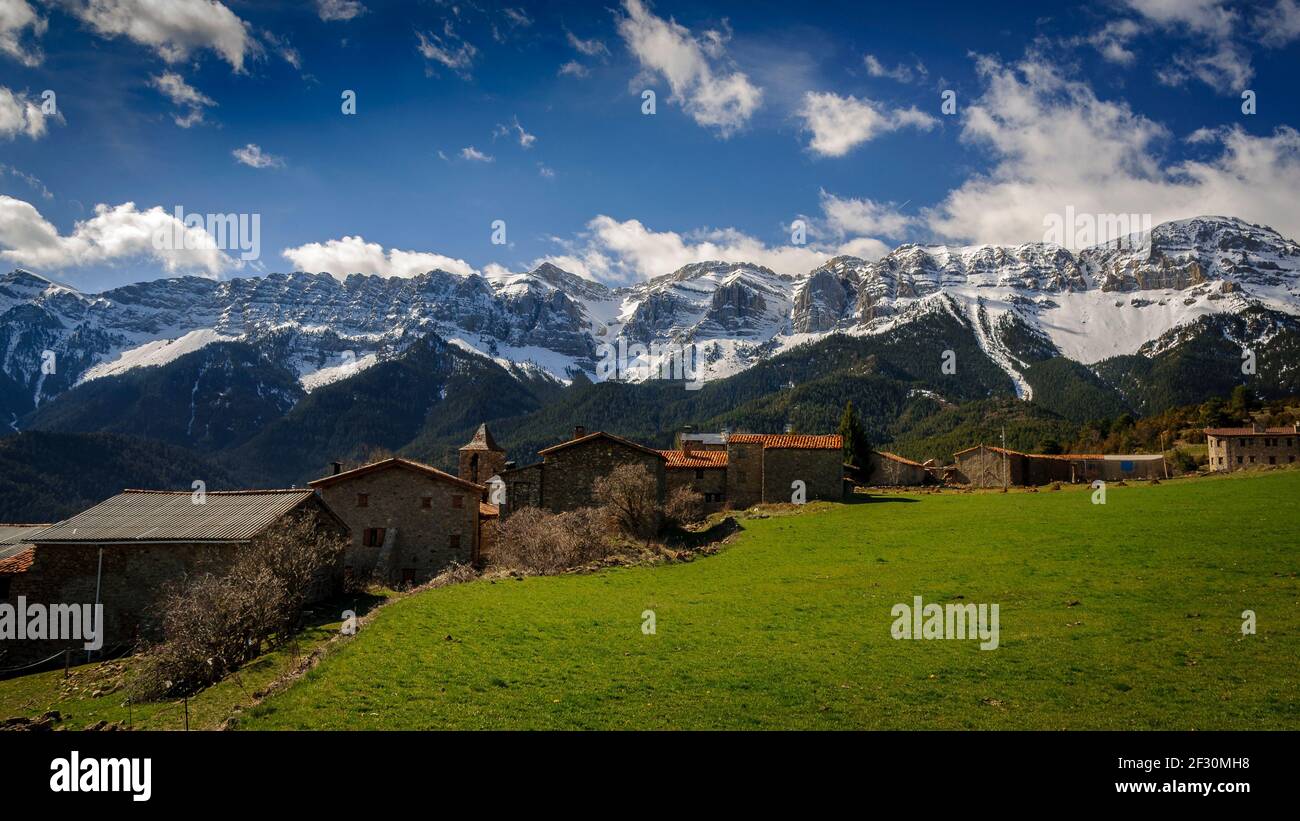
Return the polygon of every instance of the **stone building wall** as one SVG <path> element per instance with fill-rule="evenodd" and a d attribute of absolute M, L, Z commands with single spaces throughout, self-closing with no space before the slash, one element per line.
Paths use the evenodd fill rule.
<path fill-rule="evenodd" d="M 478 505 L 482 494 L 467 487 L 408 468 L 394 466 L 350 478 L 319 488 L 320 495 L 333 511 L 349 525 L 351 535 L 345 563 L 353 575 L 364 579 L 374 573 L 380 581 L 392 584 L 421 583 L 436 575 L 453 562 L 470 563 L 476 555 L 478 540 Z M 383 529 L 388 544 L 365 544 L 376 539 L 375 529 Z M 365 506 L 360 506 L 360 494 L 366 495 Z"/>
<path fill-rule="evenodd" d="M 746 509 L 763 501 L 763 445 L 758 442 L 740 442 L 730 441 L 727 446 L 728 460 L 726 483 L 726 492 L 729 505 L 734 509 Z"/>
<path fill-rule="evenodd" d="M 929 481 L 929 475 L 922 465 L 898 461 L 873 450 L 869 458 L 869 472 L 865 483 L 872 486 L 917 486 L 925 484 Z"/>
<path fill-rule="evenodd" d="M 666 498 L 670 497 L 677 488 L 686 487 L 705 496 L 705 511 L 710 513 L 722 510 L 727 504 L 727 467 L 697 468 L 675 468 L 666 469 Z"/>
<path fill-rule="evenodd" d="M 1278 465 L 1293 464 L 1300 461 L 1300 432 L 1268 432 L 1241 436 L 1207 435 L 1208 466 L 1214 471 L 1232 471 Z"/>
<path fill-rule="evenodd" d="M 597 478 L 608 476 L 617 467 L 627 464 L 642 465 L 655 480 L 658 502 L 664 501 L 666 484 L 664 460 L 661 456 L 602 437 L 595 437 L 589 440 L 553 451 L 544 455 L 544 487 L 541 502 L 546 509 L 558 513 L 596 505 L 592 487 Z"/>
<path fill-rule="evenodd" d="M 501 508 L 501 516 L 505 517 L 524 507 L 540 507 L 543 482 L 542 462 L 502 472 L 499 475 L 506 485 L 506 502 Z"/>
<path fill-rule="evenodd" d="M 790 502 L 795 491 L 791 486 L 796 480 L 804 482 L 807 501 L 819 500 L 840 501 L 844 498 L 844 484 L 843 457 L 841 449 L 781 448 L 767 448 L 762 451 L 763 465 L 762 473 L 763 501 L 770 503 Z"/>

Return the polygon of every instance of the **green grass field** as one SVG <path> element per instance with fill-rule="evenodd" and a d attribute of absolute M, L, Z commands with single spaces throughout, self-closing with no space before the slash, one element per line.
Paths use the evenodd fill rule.
<path fill-rule="evenodd" d="M 814 505 L 796 515 L 743 520 L 745 532 L 719 554 L 689 563 L 515 581 L 475 582 L 410 596 L 385 607 L 368 627 L 291 687 L 243 714 L 242 728 L 632 728 L 1014 728 L 1127 729 L 1300 728 L 1300 529 L 1296 512 L 1300 471 L 1109 488 L 1106 505 L 1092 505 L 1090 491 L 888 495 L 854 505 Z M 976 641 L 902 641 L 891 638 L 891 608 L 919 594 L 927 602 L 999 603 L 1000 648 L 981 652 Z M 1259 633 L 1243 637 L 1241 612 L 1256 611 Z M 642 612 L 656 611 L 656 634 L 642 634 Z"/>

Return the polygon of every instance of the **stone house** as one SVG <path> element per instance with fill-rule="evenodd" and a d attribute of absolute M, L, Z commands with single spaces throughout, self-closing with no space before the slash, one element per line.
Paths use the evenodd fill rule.
<path fill-rule="evenodd" d="M 923 464 L 889 452 L 873 450 L 870 455 L 868 469 L 863 483 L 869 486 L 885 487 L 898 486 L 917 486 L 933 483 L 933 477 Z"/>
<path fill-rule="evenodd" d="M 587 433 L 583 427 L 576 427 L 573 439 L 538 451 L 541 462 L 502 471 L 500 476 L 506 487 L 505 516 L 526 506 L 537 506 L 554 513 L 559 513 L 597 505 L 592 488 L 596 480 L 609 474 L 620 465 L 630 464 L 643 466 L 655 480 L 657 501 L 662 502 L 666 497 L 665 458 L 661 452 L 606 432 Z"/>
<path fill-rule="evenodd" d="M 104 605 L 104 653 L 133 646 L 141 638 L 157 638 L 157 608 L 167 588 L 201 572 L 224 572 L 241 548 L 255 548 L 277 524 L 291 516 L 309 516 L 315 527 L 345 540 L 349 528 L 312 490 L 210 491 L 200 498 L 191 492 L 126 490 L 68 519 L 25 536 L 32 546 L 22 572 L 11 577 L 3 600 L 14 607 L 21 596 L 28 605 Z M 83 642 L 47 638 L 6 643 L 5 667 L 14 660 L 41 660 L 68 648 L 81 650 Z M 323 598 L 336 592 L 343 576 L 341 565 L 322 578 L 313 598 Z"/>
<path fill-rule="evenodd" d="M 1000 487 L 1014 485 L 1037 486 L 1055 482 L 1070 483 L 1090 483 L 1095 480 L 1112 481 L 1139 479 L 1168 478 L 1168 470 L 1162 454 L 1030 454 L 992 446 L 979 445 L 954 454 L 956 481 L 976 487 Z"/>
<path fill-rule="evenodd" d="M 734 508 L 746 508 L 758 503 L 790 502 L 795 492 L 794 482 L 803 482 L 806 500 L 843 500 L 845 492 L 842 438 L 838 435 L 774 434 L 737 434 L 727 436 L 727 503 Z"/>
<path fill-rule="evenodd" d="M 34 559 L 34 546 L 30 541 L 30 536 L 49 527 L 49 524 L 0 524 L 0 603 L 9 599 L 9 591 L 15 580 L 30 569 Z"/>
<path fill-rule="evenodd" d="M 725 450 L 699 449 L 693 440 L 681 440 L 682 447 L 677 450 L 661 451 L 665 458 L 666 493 L 669 498 L 679 488 L 688 488 L 702 495 L 706 513 L 712 513 L 723 509 L 727 500 L 728 455 Z"/>
<path fill-rule="evenodd" d="M 1205 429 L 1209 468 L 1215 471 L 1233 471 L 1274 465 L 1295 464 L 1300 457 L 1300 421 L 1288 427 L 1266 427 L 1257 423 L 1247 427 Z"/>
<path fill-rule="evenodd" d="M 479 562 L 480 504 L 487 491 L 486 487 L 416 461 L 394 457 L 344 471 L 336 464 L 337 473 L 308 483 L 351 528 L 351 538 L 344 561 L 346 572 L 360 578 L 372 578 L 385 584 L 414 585 L 430 579 L 454 562 L 466 564 Z"/>

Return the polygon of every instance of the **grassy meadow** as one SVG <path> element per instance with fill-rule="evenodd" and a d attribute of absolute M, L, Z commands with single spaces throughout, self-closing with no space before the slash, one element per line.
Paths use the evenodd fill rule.
<path fill-rule="evenodd" d="M 613 569 L 594 574 L 469 583 L 407 596 L 384 607 L 369 625 L 292 686 L 242 713 L 239 726 L 252 729 L 435 729 L 448 728 L 623 729 L 967 728 L 978 729 L 1300 729 L 1300 471 L 1109 487 L 1105 505 L 1093 505 L 1089 488 L 996 493 L 882 494 L 852 505 L 813 504 L 795 514 L 741 519 L 745 531 L 716 555 L 664 566 Z M 927 603 L 997 603 L 1000 607 L 1000 647 L 984 652 L 977 641 L 891 639 L 891 608 L 918 595 Z M 1243 636 L 1241 613 L 1257 613 L 1257 634 Z M 655 611 L 655 633 L 641 630 L 646 610 Z"/>

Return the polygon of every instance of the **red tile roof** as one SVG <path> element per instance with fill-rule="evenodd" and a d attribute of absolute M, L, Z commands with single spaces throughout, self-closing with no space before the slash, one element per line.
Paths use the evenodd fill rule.
<path fill-rule="evenodd" d="M 696 450 L 689 454 L 679 450 L 664 450 L 659 452 L 668 460 L 665 467 L 669 469 L 695 469 L 726 468 L 728 464 L 727 453 L 723 451 L 714 451 Z"/>
<path fill-rule="evenodd" d="M 1044 459 L 1070 461 L 1085 460 L 1116 460 L 1133 459 L 1138 460 L 1163 458 L 1163 454 L 1084 454 L 1080 453 L 1072 454 L 1035 454 L 1006 449 L 995 446 L 979 445 L 955 452 L 955 457 L 983 448 L 996 453 L 1025 457 L 1031 459 Z"/>
<path fill-rule="evenodd" d="M 837 450 L 842 449 L 842 439 L 839 435 L 771 434 L 731 434 L 728 438 L 728 443 L 762 444 L 764 449 L 816 449 Z"/>
<path fill-rule="evenodd" d="M 879 451 L 875 451 L 882 457 L 897 462 L 917 467 L 925 467 L 920 463 L 889 452 Z"/>
<path fill-rule="evenodd" d="M 1251 427 L 1236 427 L 1234 428 L 1205 428 L 1204 433 L 1208 435 L 1221 436 L 1247 436 L 1278 435 L 1296 435 L 1298 431 L 1293 427 L 1272 427 L 1257 431 Z"/>
<path fill-rule="evenodd" d="M 0 560 L 0 576 L 5 576 L 16 575 L 27 571 L 32 566 L 34 558 L 34 548 L 28 548 L 12 556 Z"/>
<path fill-rule="evenodd" d="M 479 513 L 481 517 L 499 517 L 499 506 L 494 505 L 483 502 L 479 502 Z"/>

